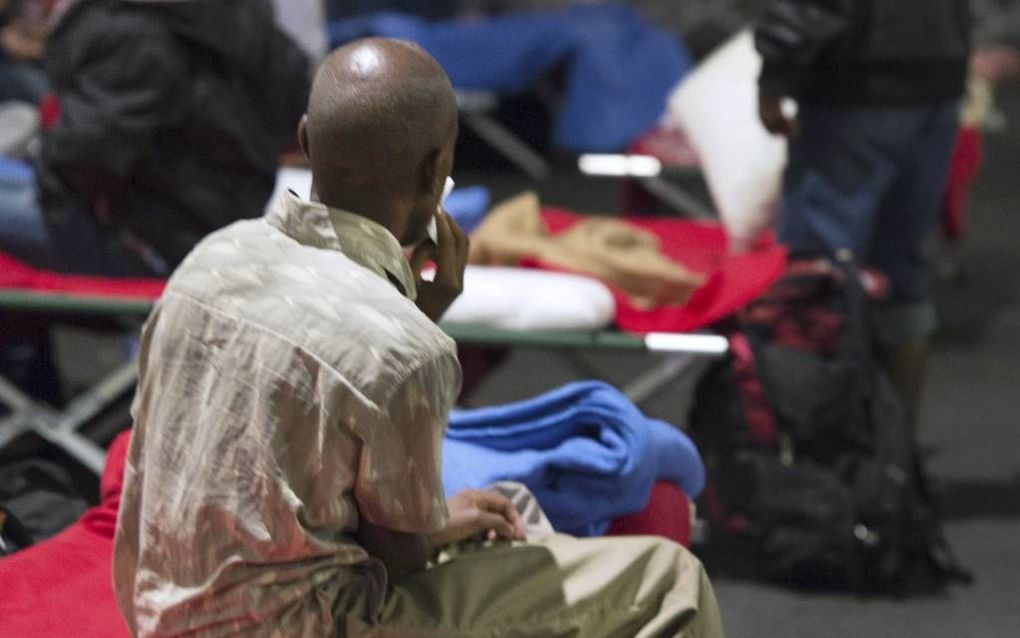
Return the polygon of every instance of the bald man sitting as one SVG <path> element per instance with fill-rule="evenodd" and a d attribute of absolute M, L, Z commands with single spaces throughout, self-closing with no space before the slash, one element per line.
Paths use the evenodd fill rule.
<path fill-rule="evenodd" d="M 143 330 L 135 422 L 115 543 L 114 578 L 118 603 L 133 635 L 211 637 L 462 636 L 719 636 L 722 630 L 714 597 L 700 562 L 674 543 L 649 538 L 581 540 L 559 535 L 526 539 L 521 518 L 511 502 L 493 491 L 471 491 L 444 498 L 440 473 L 441 439 L 462 378 L 454 344 L 435 324 L 460 291 L 469 242 L 447 215 L 437 213 L 441 191 L 452 164 L 458 117 L 450 83 L 436 62 L 413 45 L 379 39 L 356 42 L 332 54 L 319 70 L 299 136 L 314 173 L 312 202 L 287 194 L 260 220 L 239 222 L 203 240 L 177 270 Z M 434 281 L 422 281 L 418 270 L 427 259 L 438 265 Z M 427 226 L 437 218 L 438 243 L 427 240 Z"/>

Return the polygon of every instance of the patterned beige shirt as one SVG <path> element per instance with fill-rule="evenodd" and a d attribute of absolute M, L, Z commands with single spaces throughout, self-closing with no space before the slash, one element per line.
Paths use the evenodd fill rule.
<path fill-rule="evenodd" d="M 454 343 L 413 304 L 415 281 L 397 240 L 383 227 L 365 218 L 304 201 L 288 192 L 263 219 L 237 223 L 205 239 L 177 270 L 143 330 L 139 384 L 134 409 L 135 423 L 116 538 L 114 576 L 118 605 L 137 636 L 343 636 L 344 614 L 373 615 L 387 589 L 384 569 L 351 538 L 361 517 L 396 531 L 425 533 L 443 528 L 447 517 L 440 476 L 440 450 L 447 417 L 461 384 Z"/>

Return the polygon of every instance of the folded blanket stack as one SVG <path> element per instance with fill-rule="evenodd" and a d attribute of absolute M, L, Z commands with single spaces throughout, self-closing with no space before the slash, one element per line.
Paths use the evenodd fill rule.
<path fill-rule="evenodd" d="M 444 445 L 443 480 L 448 494 L 505 480 L 523 483 L 535 494 L 556 530 L 582 536 L 602 535 L 611 519 L 638 511 L 646 505 L 655 480 L 672 482 L 694 499 L 704 487 L 704 469 L 699 453 L 686 435 L 670 424 L 644 416 L 624 394 L 606 383 L 591 381 L 569 384 L 557 390 L 527 401 L 495 407 L 454 411 Z"/>

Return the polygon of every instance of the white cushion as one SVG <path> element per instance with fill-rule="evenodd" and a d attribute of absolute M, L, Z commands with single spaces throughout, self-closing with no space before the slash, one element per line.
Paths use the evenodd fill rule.
<path fill-rule="evenodd" d="M 745 31 L 717 50 L 680 84 L 669 100 L 667 122 L 681 127 L 689 137 L 698 154 L 714 202 L 729 236 L 731 248 L 738 253 L 748 250 L 759 234 L 773 223 L 780 195 L 782 173 L 786 165 L 787 147 L 785 139 L 768 133 L 760 122 L 758 111 L 758 77 L 761 67 L 761 57 L 756 51 L 750 31 Z"/>
<path fill-rule="evenodd" d="M 481 266 L 468 266 L 465 274 L 464 291 L 443 317 L 444 323 L 485 326 L 502 329 L 523 330 L 560 329 L 599 329 L 607 326 L 615 317 L 615 301 L 609 289 L 599 281 L 582 276 L 528 269 Z"/>

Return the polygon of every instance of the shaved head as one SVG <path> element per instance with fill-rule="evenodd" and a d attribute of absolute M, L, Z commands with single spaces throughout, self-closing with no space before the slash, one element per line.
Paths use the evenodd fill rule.
<path fill-rule="evenodd" d="M 301 141 L 312 167 L 316 197 L 325 204 L 375 219 L 392 230 L 402 240 L 413 240 L 433 212 L 452 164 L 452 152 L 457 130 L 457 112 L 455 96 L 448 77 L 438 63 L 421 48 L 408 42 L 379 38 L 359 40 L 335 51 L 320 66 L 313 84 L 307 114 L 300 131 Z"/>

